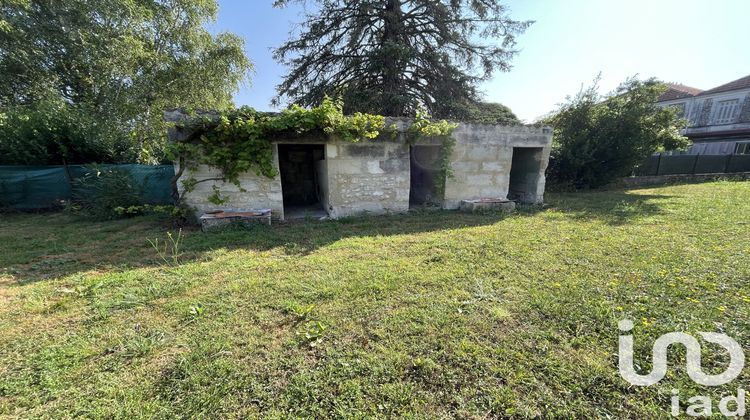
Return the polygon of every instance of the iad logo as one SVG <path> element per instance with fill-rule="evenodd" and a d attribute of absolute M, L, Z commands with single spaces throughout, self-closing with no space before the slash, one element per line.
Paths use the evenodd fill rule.
<path fill-rule="evenodd" d="M 667 369 L 667 352 L 670 345 L 677 344 L 682 344 L 686 348 L 687 373 L 694 382 L 706 386 L 717 386 L 727 384 L 736 378 L 743 371 L 745 360 L 744 353 L 740 345 L 733 339 L 725 334 L 705 332 L 698 333 L 705 341 L 717 344 L 726 349 L 730 356 L 730 364 L 723 373 L 715 375 L 708 375 L 703 372 L 701 364 L 701 346 L 697 339 L 688 334 L 680 332 L 672 332 L 660 336 L 653 345 L 652 353 L 653 367 L 650 373 L 643 375 L 639 374 L 635 371 L 633 358 L 633 335 L 619 335 L 619 371 L 622 377 L 631 384 L 639 386 L 648 386 L 658 383 L 665 376 Z M 727 416 L 743 416 L 745 411 L 745 391 L 738 388 L 738 395 L 725 397 L 719 403 L 720 412 Z M 688 407 L 686 414 L 693 416 L 703 416 L 712 414 L 711 401 L 709 397 L 701 396 L 694 396 L 687 401 L 691 403 L 697 403 Z M 675 416 L 680 415 L 679 398 L 679 390 L 673 390 L 671 414 Z M 632 330 L 634 324 L 629 320 L 621 320 L 617 325 L 622 332 L 628 332 Z M 736 410 L 730 410 L 728 405 L 733 402 L 736 406 Z"/>
<path fill-rule="evenodd" d="M 691 335 L 680 332 L 672 332 L 663 335 L 657 339 L 653 346 L 652 354 L 653 360 L 653 369 L 648 375 L 641 375 L 635 372 L 633 361 L 633 335 L 619 335 L 619 370 L 622 377 L 633 385 L 644 386 L 652 385 L 660 381 L 665 376 L 667 369 L 667 351 L 669 346 L 673 344 L 681 344 L 686 347 L 687 370 L 688 374 L 693 381 L 701 385 L 710 386 L 716 386 L 723 385 L 732 381 L 739 375 L 744 367 L 745 357 L 741 346 L 732 338 L 724 334 L 719 333 L 699 332 L 700 336 L 708 342 L 718 344 L 723 347 L 729 352 L 730 358 L 729 366 L 723 373 L 716 375 L 707 375 L 702 371 L 701 360 L 701 347 L 698 341 Z M 623 320 L 618 323 L 619 329 L 624 332 L 629 332 L 634 327 L 631 320 Z"/>

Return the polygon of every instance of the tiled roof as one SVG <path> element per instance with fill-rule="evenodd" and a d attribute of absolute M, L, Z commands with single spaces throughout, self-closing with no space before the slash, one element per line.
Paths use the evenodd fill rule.
<path fill-rule="evenodd" d="M 733 81 L 719 86 L 702 92 L 701 91 L 700 95 L 705 95 L 710 94 L 730 91 L 742 89 L 746 88 L 750 88 L 750 75 L 749 75 Z"/>
<path fill-rule="evenodd" d="M 702 90 L 680 84 L 672 83 L 666 83 L 668 90 L 658 97 L 659 102 L 679 99 L 691 97 L 701 94 Z"/>

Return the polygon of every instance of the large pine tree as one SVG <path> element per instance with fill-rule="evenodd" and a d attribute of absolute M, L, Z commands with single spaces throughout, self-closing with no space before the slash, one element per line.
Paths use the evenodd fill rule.
<path fill-rule="evenodd" d="M 435 116 L 462 118 L 467 106 L 480 100 L 477 85 L 497 71 L 510 70 L 510 61 L 515 54 L 516 35 L 521 33 L 532 23 L 512 20 L 508 17 L 506 8 L 496 0 L 317 0 L 317 8 L 306 16 L 306 20 L 275 53 L 276 60 L 289 66 L 289 72 L 278 88 L 277 104 L 287 100 L 303 105 L 317 105 L 325 95 L 343 97 L 347 111 L 372 112 L 395 116 L 411 116 L 422 105 Z M 276 0 L 277 7 L 306 0 Z"/>

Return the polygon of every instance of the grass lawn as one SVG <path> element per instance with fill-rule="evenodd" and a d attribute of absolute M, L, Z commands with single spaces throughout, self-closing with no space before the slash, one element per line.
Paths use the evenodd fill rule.
<path fill-rule="evenodd" d="M 471 215 L 448 212 L 291 224 L 210 234 L 186 230 L 176 264 L 168 251 L 165 262 L 146 240 L 165 240 L 168 229 L 148 218 L 91 223 L 62 214 L 0 215 L 0 417 L 291 417 L 355 417 L 404 415 L 414 417 L 667 417 L 672 387 L 680 389 L 683 401 L 698 393 L 718 398 L 750 383 L 747 372 L 725 387 L 702 388 L 685 375 L 684 358 L 676 353 L 666 379 L 652 387 L 631 387 L 617 374 L 618 319 L 629 318 L 635 322 L 636 359 L 648 371 L 653 340 L 666 331 L 717 331 L 733 336 L 750 355 L 750 182 L 717 182 L 646 189 L 548 195 L 549 209 L 526 209 L 509 216 L 495 214 Z M 723 372 L 727 353 L 704 351 L 704 370 Z"/>

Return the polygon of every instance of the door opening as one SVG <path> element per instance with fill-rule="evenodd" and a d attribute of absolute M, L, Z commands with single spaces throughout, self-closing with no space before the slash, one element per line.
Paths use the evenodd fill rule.
<path fill-rule="evenodd" d="M 513 151 L 508 193 L 508 199 L 515 200 L 524 203 L 537 203 L 539 199 L 538 190 L 538 185 L 543 173 L 541 173 L 543 148 L 521 147 L 514 147 Z"/>
<path fill-rule="evenodd" d="M 409 204 L 410 208 L 433 207 L 438 207 L 442 206 L 445 181 L 441 167 L 441 152 L 442 146 L 426 145 L 415 145 L 410 147 L 410 185 Z"/>
<path fill-rule="evenodd" d="M 316 218 L 327 216 L 325 208 L 322 185 L 326 183 L 325 165 L 320 164 L 325 158 L 323 144 L 278 144 L 279 163 L 285 219 L 291 219 L 311 217 Z"/>

